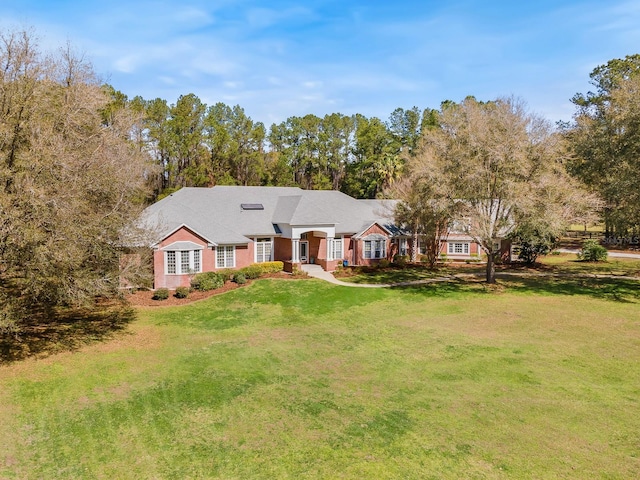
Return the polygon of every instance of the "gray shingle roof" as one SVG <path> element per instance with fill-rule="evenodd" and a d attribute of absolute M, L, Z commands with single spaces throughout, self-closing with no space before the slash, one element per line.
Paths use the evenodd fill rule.
<path fill-rule="evenodd" d="M 337 191 L 309 191 L 294 187 L 260 187 L 216 186 L 212 188 L 183 188 L 145 209 L 142 219 L 142 224 L 155 226 L 157 241 L 161 240 L 184 224 L 213 244 L 247 244 L 252 237 L 278 235 L 273 224 L 300 226 L 335 225 L 336 234 L 355 234 L 375 222 L 387 225 L 392 223 L 392 201 L 366 200 L 357 200 Z M 262 204 L 265 210 L 243 210 L 240 204 Z"/>

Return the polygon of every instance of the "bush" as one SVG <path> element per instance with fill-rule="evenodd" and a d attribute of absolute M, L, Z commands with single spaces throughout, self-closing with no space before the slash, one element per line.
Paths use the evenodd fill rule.
<path fill-rule="evenodd" d="M 220 270 L 216 272 L 219 275 L 223 278 L 223 282 L 226 282 L 232 280 L 236 271 L 232 269 L 227 268 L 227 269 Z"/>
<path fill-rule="evenodd" d="M 582 251 L 578 254 L 578 258 L 583 261 L 592 262 L 605 261 L 607 260 L 608 252 L 606 248 L 602 246 L 595 240 L 586 240 L 583 244 Z"/>
<path fill-rule="evenodd" d="M 247 267 L 242 268 L 239 272 L 243 274 L 246 278 L 247 279 L 255 279 L 260 278 L 260 276 L 264 273 L 262 269 L 259 265 L 260 264 L 254 264 Z"/>
<path fill-rule="evenodd" d="M 410 258 L 406 255 L 395 255 L 393 262 L 395 265 L 401 268 L 404 268 L 408 262 Z"/>
<path fill-rule="evenodd" d="M 152 298 L 154 300 L 165 300 L 169 298 L 169 290 L 166 288 L 160 288 L 156 290 L 155 290 L 154 294 Z"/>
<path fill-rule="evenodd" d="M 216 272 L 206 272 L 195 275 L 191 282 L 191 287 L 196 290 L 201 291 L 207 291 L 214 290 L 220 288 L 224 285 L 224 276 L 219 274 Z"/>
<path fill-rule="evenodd" d="M 177 287 L 175 292 L 174 295 L 176 298 L 182 299 L 187 298 L 191 290 L 187 287 L 180 286 L 182 287 Z"/>
<path fill-rule="evenodd" d="M 265 262 L 253 264 L 246 268 L 256 268 L 260 270 L 261 274 L 276 273 L 284 270 L 284 262 L 280 261 L 274 261 L 272 262 Z"/>
<path fill-rule="evenodd" d="M 378 265 L 377 263 L 378 268 L 388 268 L 391 264 L 392 263 L 388 260 L 383 258 L 379 260 Z"/>
<path fill-rule="evenodd" d="M 239 285 L 242 285 L 247 283 L 247 280 L 245 276 L 242 272 L 238 272 L 240 273 L 235 274 L 233 280 L 233 281 Z"/>

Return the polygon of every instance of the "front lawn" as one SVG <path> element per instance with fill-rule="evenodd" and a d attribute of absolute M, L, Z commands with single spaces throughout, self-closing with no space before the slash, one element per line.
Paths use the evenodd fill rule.
<path fill-rule="evenodd" d="M 139 310 L 139 319 L 129 324 L 128 333 L 72 352 L 0 366 L 0 478 L 129 479 L 245 478 L 450 479 L 638 478 L 640 474 L 640 294 L 637 280 L 513 277 L 491 288 L 481 283 L 450 282 L 395 289 L 340 288 L 317 280 L 291 281 L 269 279 L 187 306 Z"/>
<path fill-rule="evenodd" d="M 336 277 L 343 281 L 361 284 L 392 284 L 425 281 L 432 281 L 437 279 L 476 278 L 483 280 L 486 274 L 486 265 L 476 263 L 450 262 L 438 264 L 437 268 L 431 269 L 422 264 L 409 264 L 403 268 L 392 266 L 386 268 L 366 267 L 352 267 L 336 272 Z M 575 254 L 560 254 L 541 257 L 535 265 L 529 266 L 520 263 L 496 265 L 496 274 L 514 274 L 518 275 L 537 274 L 560 275 L 602 275 L 640 277 L 640 260 L 636 259 L 610 257 L 606 262 L 580 262 Z"/>

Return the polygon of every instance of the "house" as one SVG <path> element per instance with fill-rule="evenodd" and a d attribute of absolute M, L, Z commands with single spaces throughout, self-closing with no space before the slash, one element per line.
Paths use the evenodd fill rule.
<path fill-rule="evenodd" d="M 291 187 L 216 186 L 211 188 L 183 188 L 147 208 L 143 213 L 142 224 L 154 232 L 153 254 L 154 288 L 173 288 L 189 285 L 192 274 L 200 272 L 242 268 L 251 264 L 277 260 L 293 264 L 315 263 L 328 271 L 334 271 L 337 265 L 346 262 L 350 265 L 370 265 L 398 254 L 408 254 L 411 236 L 392 224 L 393 212 L 396 201 L 390 200 L 358 200 L 337 191 L 314 191 Z M 480 250 L 467 235 L 453 235 L 443 246 L 443 251 L 451 258 L 470 258 Z"/>

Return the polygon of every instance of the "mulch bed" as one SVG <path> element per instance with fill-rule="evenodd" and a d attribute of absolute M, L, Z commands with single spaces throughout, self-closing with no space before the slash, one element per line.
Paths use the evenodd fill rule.
<path fill-rule="evenodd" d="M 254 281 L 249 279 L 245 285 L 239 285 L 233 282 L 226 282 L 223 287 L 215 290 L 202 292 L 200 291 L 192 291 L 187 298 L 176 298 L 171 291 L 169 298 L 164 300 L 156 300 L 152 299 L 154 292 L 150 290 L 141 290 L 130 294 L 126 294 L 125 298 L 132 306 L 149 307 L 155 307 L 178 306 L 187 304 L 208 298 L 212 296 L 221 294 L 250 284 Z M 282 279 L 303 278 L 301 277 L 296 277 L 284 272 L 273 273 L 266 275 L 260 278 L 278 278 Z"/>

